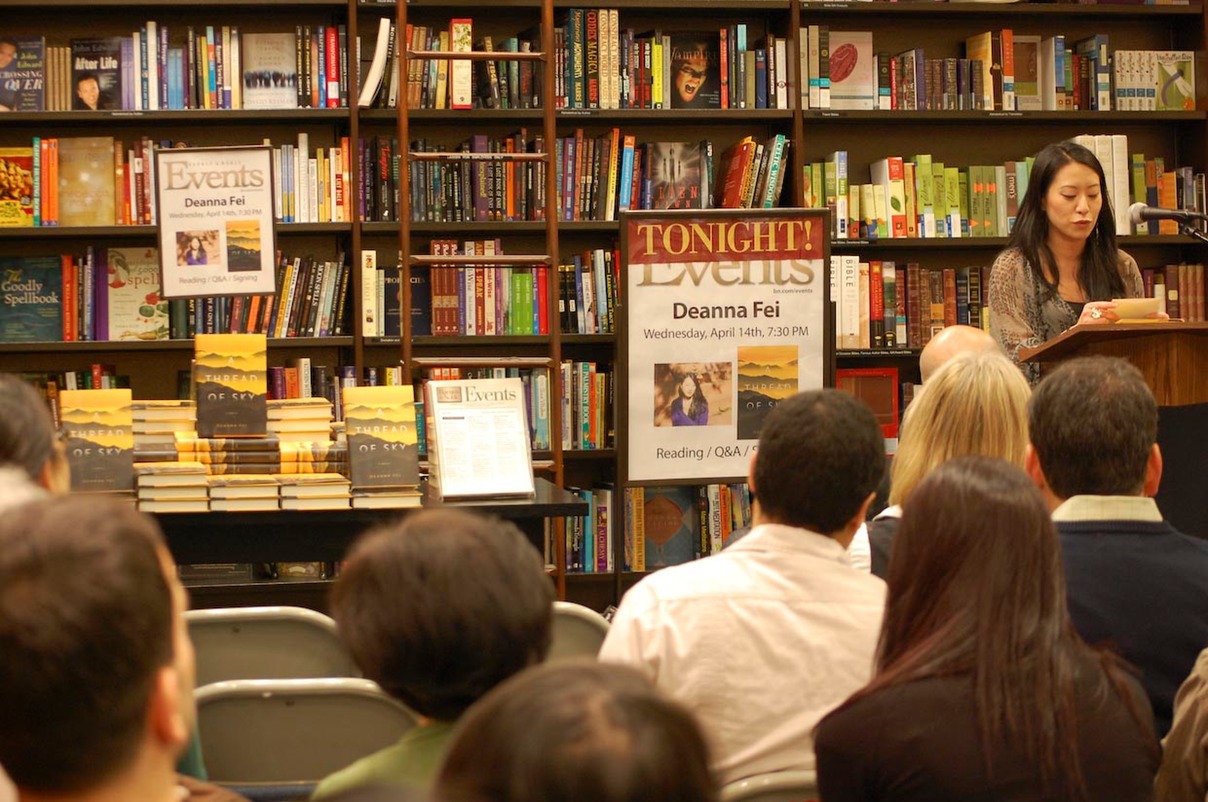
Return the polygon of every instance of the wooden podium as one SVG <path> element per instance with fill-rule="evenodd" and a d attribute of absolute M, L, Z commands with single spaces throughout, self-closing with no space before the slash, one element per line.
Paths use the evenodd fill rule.
<path fill-rule="evenodd" d="M 1140 369 L 1160 408 L 1158 441 L 1164 457 L 1164 470 L 1157 501 L 1165 517 L 1181 531 L 1208 538 L 1208 381 L 1208 323 L 1156 322 L 1085 326 L 1077 326 L 1034 348 L 1020 350 L 1020 361 L 1042 364 L 1042 370 L 1069 359 L 1085 356 L 1112 356 L 1125 358 Z"/>

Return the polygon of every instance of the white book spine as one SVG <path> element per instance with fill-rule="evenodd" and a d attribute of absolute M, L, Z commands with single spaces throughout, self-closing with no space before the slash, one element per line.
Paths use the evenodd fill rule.
<path fill-rule="evenodd" d="M 366 250 L 361 251 L 362 321 L 362 337 L 375 337 L 380 336 L 380 315 L 377 306 L 377 261 L 376 250 Z"/>

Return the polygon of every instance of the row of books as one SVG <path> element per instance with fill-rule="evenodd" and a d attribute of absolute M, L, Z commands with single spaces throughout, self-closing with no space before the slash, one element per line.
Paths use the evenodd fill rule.
<path fill-rule="evenodd" d="M 0 148 L 0 226 L 81 226 L 150 225 L 157 223 L 155 191 L 155 148 L 183 147 L 185 143 L 139 137 L 127 147 L 112 137 L 35 137 L 31 145 Z M 371 143 L 361 141 L 361 178 L 355 200 L 351 180 L 349 139 L 343 136 L 337 146 L 311 148 L 307 132 L 298 133 L 297 143 L 273 147 L 274 213 L 276 220 L 288 223 L 351 222 L 353 202 L 360 202 L 361 219 L 375 219 L 365 217 L 365 204 L 372 191 L 375 163 L 367 159 Z"/>
<path fill-rule="evenodd" d="M 624 570 L 638 572 L 684 563 L 700 557 L 716 554 L 730 542 L 733 535 L 751 525 L 751 496 L 745 483 L 711 483 L 706 485 L 653 487 L 633 486 L 624 489 L 622 494 L 625 507 Z"/>
<path fill-rule="evenodd" d="M 962 324 L 982 328 L 988 327 L 985 290 L 990 269 L 981 265 L 924 269 L 917 263 L 900 263 L 890 260 L 861 260 L 857 255 L 831 255 L 830 286 L 832 300 L 835 304 L 836 348 L 843 349 L 922 348 L 936 332 L 948 325 Z"/>
<path fill-rule="evenodd" d="M 428 272 L 431 334 L 439 336 L 548 334 L 550 330 L 549 311 L 550 267 L 539 264 L 520 266 L 486 264 L 471 266 L 434 266 Z M 429 249 L 433 255 L 490 257 L 503 254 L 502 240 L 496 239 L 459 243 L 455 240 L 439 239 L 430 242 Z"/>
<path fill-rule="evenodd" d="M 924 153 L 910 157 L 888 156 L 869 164 L 870 184 L 860 184 L 850 181 L 847 151 L 835 151 L 822 160 L 804 166 L 804 205 L 808 208 L 831 208 L 833 239 L 1004 237 L 1012 231 L 1019 206 L 1027 191 L 1033 159 L 1032 155 L 998 165 L 949 166 Z M 1146 158 L 1145 154 L 1128 152 L 1128 136 L 1121 134 L 1083 135 L 1073 138 L 1096 154 L 1104 170 L 1107 185 L 1105 194 L 1111 201 L 1117 234 L 1178 234 L 1176 221 L 1148 221 L 1134 230 L 1128 215 L 1131 202 L 1201 212 L 1208 208 L 1204 174 L 1189 166 L 1168 167 L 1162 157 Z"/>
<path fill-rule="evenodd" d="M 490 35 L 483 36 L 473 45 L 473 21 L 469 18 L 453 18 L 447 27 L 408 24 L 402 37 L 398 37 L 396 26 L 387 18 L 380 21 L 374 53 L 359 100 L 361 107 L 396 108 L 400 94 L 409 109 L 459 109 L 482 108 L 518 109 L 539 108 L 542 88 L 542 70 L 539 62 L 531 59 L 467 60 L 414 58 L 409 60 L 407 77 L 402 89 L 398 83 L 399 50 L 405 48 L 415 51 L 531 53 L 540 46 L 536 34 L 496 39 Z"/>
<path fill-rule="evenodd" d="M 570 8 L 555 29 L 556 72 L 555 101 L 558 108 L 579 109 L 730 109 L 789 108 L 787 60 L 788 54 L 785 40 L 770 33 L 757 42 L 743 22 L 707 31 L 664 33 L 660 28 L 645 32 L 620 27 L 618 10 L 602 8 Z"/>
<path fill-rule="evenodd" d="M 928 58 L 921 47 L 895 54 L 876 50 L 872 31 L 834 31 L 824 25 L 807 25 L 800 30 L 801 107 L 808 109 L 884 110 L 1113 111 L 1194 111 L 1196 53 L 1182 50 L 1110 50 L 1108 34 L 1096 34 L 1075 40 L 1058 33 L 1047 37 L 1017 33 L 1010 28 L 983 32 L 964 40 L 965 57 Z"/>
<path fill-rule="evenodd" d="M 923 348 L 934 334 L 946 326 L 960 324 L 989 329 L 987 294 L 989 266 L 968 266 L 925 269 L 912 262 L 903 264 L 890 260 L 862 260 L 856 255 L 831 255 L 830 285 L 836 312 L 835 321 L 836 346 L 840 349 L 866 349 Z M 1173 318 L 1194 322 L 1205 321 L 1205 284 L 1203 264 L 1181 264 L 1141 269 L 1146 296 L 1160 298 L 1163 309 Z"/>
<path fill-rule="evenodd" d="M 465 158 L 452 161 L 421 160 L 413 158 L 409 160 L 410 201 L 412 220 L 443 222 L 545 220 L 546 163 L 539 160 L 520 161 L 503 156 L 497 159 L 489 157 Z M 545 152 L 544 139 L 540 134 L 531 137 L 525 127 L 505 137 L 474 133 L 453 150 L 466 154 L 537 154 Z M 411 143 L 411 153 L 444 152 L 450 148 L 421 138 Z"/>
<path fill-rule="evenodd" d="M 349 82 L 347 31 L 345 25 L 298 25 L 293 33 L 249 33 L 229 25 L 187 26 L 183 32 L 151 19 L 130 35 L 71 39 L 66 45 L 51 44 L 42 36 L 13 37 L 19 55 L 17 68 L 22 81 L 13 111 L 117 110 L 144 111 L 195 109 L 339 108 L 348 106 Z"/>
<path fill-rule="evenodd" d="M 246 295 L 166 300 L 162 299 L 159 256 L 154 248 L 109 248 L 88 246 L 83 254 L 66 254 L 56 257 L 10 257 L 0 259 L 0 268 L 6 276 L 0 308 L 0 342 L 54 342 L 183 339 L 199 333 L 264 333 L 274 337 L 312 337 L 335 336 L 350 332 L 349 270 L 341 255 L 332 261 L 277 253 L 277 292 L 273 295 Z"/>

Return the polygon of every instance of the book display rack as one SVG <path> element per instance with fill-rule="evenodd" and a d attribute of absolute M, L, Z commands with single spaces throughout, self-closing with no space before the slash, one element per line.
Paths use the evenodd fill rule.
<path fill-rule="evenodd" d="M 860 282 L 860 263 L 880 269 L 880 306 L 869 296 L 869 341 L 856 329 L 838 332 L 838 367 L 897 369 L 902 384 L 916 384 L 919 336 L 888 339 L 887 275 L 894 275 L 893 330 L 922 335 L 933 322 L 934 297 L 905 321 L 909 276 L 965 276 L 964 292 L 1004 244 L 1006 206 L 985 185 L 1049 142 L 1081 135 L 1126 143 L 1122 201 L 1183 205 L 1202 204 L 1208 137 L 1202 64 L 1176 55 L 1205 50 L 1204 5 L 768 0 L 621 0 L 595 8 L 562 0 L 423 0 L 399 5 L 371 0 L 9 0 L 0 39 L 13 39 L 22 55 L 1 72 L 0 166 L 24 186 L 0 191 L 0 267 L 28 308 L 12 326 L 13 305 L 0 312 L 0 370 L 28 374 L 127 375 L 135 399 L 176 398 L 198 331 L 263 331 L 269 335 L 269 371 L 304 361 L 333 383 L 516 376 L 526 383 L 537 475 L 582 494 L 592 511 L 586 520 L 551 526 L 550 555 L 560 594 L 601 607 L 637 576 L 623 572 L 622 533 L 606 532 L 609 558 L 592 560 L 594 571 L 569 569 L 568 532 L 597 536 L 614 496 L 617 431 L 614 410 L 620 214 L 638 208 L 828 206 L 845 225 L 831 242 L 832 255 Z M 150 155 L 154 147 L 267 144 L 274 148 L 278 293 L 273 297 L 165 300 L 145 281 L 157 242 Z M 894 181 L 901 181 L 904 219 L 922 222 L 921 164 L 956 168 L 949 203 L 966 226 L 959 237 L 893 228 Z M 1203 247 L 1157 229 L 1121 239 L 1144 269 L 1203 261 Z M 1035 98 L 1018 60 L 1010 105 L 1002 70 L 982 72 L 981 45 L 1002 47 L 1004 31 L 1038 46 Z M 949 222 L 932 183 L 928 185 L 934 222 Z M 1147 107 L 1147 70 L 1164 76 Z M 1194 269 L 1181 299 L 1195 298 Z"/>

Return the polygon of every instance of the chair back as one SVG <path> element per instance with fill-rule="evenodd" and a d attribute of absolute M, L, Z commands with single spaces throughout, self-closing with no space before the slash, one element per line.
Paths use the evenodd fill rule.
<path fill-rule="evenodd" d="M 209 780 L 226 784 L 275 783 L 313 783 L 359 759 L 392 744 L 416 724 L 414 716 L 405 706 L 388 696 L 373 681 L 351 678 L 240 680 L 215 683 L 199 688 L 196 695 L 199 729 Z"/>
<path fill-rule="evenodd" d="M 359 672 L 337 635 L 335 622 L 326 615 L 301 607 L 267 606 L 258 607 L 192 610 L 186 614 L 186 621 L 196 654 L 198 686 L 233 679 L 357 677 Z"/>
<path fill-rule="evenodd" d="M 816 776 L 814 771 L 779 771 L 755 775 L 729 783 L 722 787 L 720 796 L 721 802 L 816 802 L 818 795 Z"/>
<path fill-rule="evenodd" d="M 576 657 L 596 657 L 609 630 L 609 623 L 603 616 L 587 607 L 570 602 L 554 601 L 551 647 L 547 659 L 552 660 Z"/>

